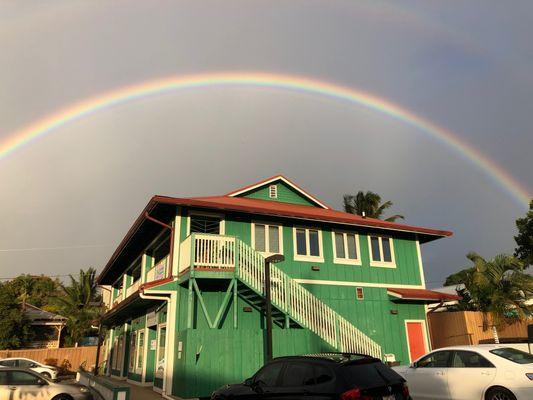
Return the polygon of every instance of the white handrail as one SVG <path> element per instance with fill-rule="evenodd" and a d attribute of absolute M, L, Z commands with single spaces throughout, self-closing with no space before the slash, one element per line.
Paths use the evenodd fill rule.
<path fill-rule="evenodd" d="M 275 307 L 286 313 L 298 323 L 312 331 L 332 346 L 343 352 L 350 352 L 361 353 L 381 358 L 381 346 L 358 329 L 302 286 L 276 267 L 271 264 L 270 273 L 272 302 Z M 264 284 L 265 280 L 264 267 L 264 257 L 242 241 L 238 240 L 237 250 L 238 254 L 237 276 L 243 282 L 258 293 L 264 296 Z"/>

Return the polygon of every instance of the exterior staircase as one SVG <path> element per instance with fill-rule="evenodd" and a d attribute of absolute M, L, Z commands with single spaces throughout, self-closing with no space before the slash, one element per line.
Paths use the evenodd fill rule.
<path fill-rule="evenodd" d="M 381 359 L 382 353 L 380 345 L 370 338 L 305 288 L 274 265 L 270 265 L 271 296 L 273 309 L 273 319 L 280 324 L 286 323 L 299 325 L 310 330 L 340 352 L 359 353 L 370 355 Z M 182 244 L 180 251 L 180 270 L 209 267 L 210 269 L 233 270 L 239 283 L 239 292 L 251 303 L 258 306 L 264 302 L 265 272 L 264 264 L 265 258 L 250 246 L 235 237 L 204 234 L 192 234 Z"/>

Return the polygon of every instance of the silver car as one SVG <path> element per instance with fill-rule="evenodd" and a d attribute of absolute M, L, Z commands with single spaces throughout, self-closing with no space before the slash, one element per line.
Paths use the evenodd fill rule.
<path fill-rule="evenodd" d="M 5 400 L 31 399 L 34 400 L 94 400 L 88 388 L 78 384 L 61 383 L 52 381 L 33 371 L 21 368 L 5 367 L 0 367 L 0 399 Z"/>

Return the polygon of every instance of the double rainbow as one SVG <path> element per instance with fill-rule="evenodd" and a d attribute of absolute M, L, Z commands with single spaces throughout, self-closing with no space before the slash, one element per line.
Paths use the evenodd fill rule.
<path fill-rule="evenodd" d="M 107 108 L 139 99 L 175 91 L 210 87 L 241 86 L 276 88 L 324 96 L 358 105 L 389 116 L 418 129 L 451 148 L 484 171 L 502 188 L 510 194 L 521 206 L 529 204 L 530 192 L 501 167 L 450 131 L 431 122 L 391 102 L 368 93 L 347 87 L 298 76 L 252 72 L 240 72 L 238 73 L 209 73 L 166 78 L 149 81 L 111 91 L 88 99 L 67 107 L 9 135 L 7 139 L 0 143 L 0 160 L 33 141 L 48 134 L 69 123 Z"/>

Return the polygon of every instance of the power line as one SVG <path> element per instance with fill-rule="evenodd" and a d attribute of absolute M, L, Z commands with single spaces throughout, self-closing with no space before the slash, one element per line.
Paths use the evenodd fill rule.
<path fill-rule="evenodd" d="M 55 250 L 71 249 L 90 248 L 106 247 L 110 247 L 110 245 L 75 245 L 73 246 L 67 246 L 45 247 L 23 248 L 1 249 L 0 248 L 0 252 L 17 252 L 32 251 Z"/>

